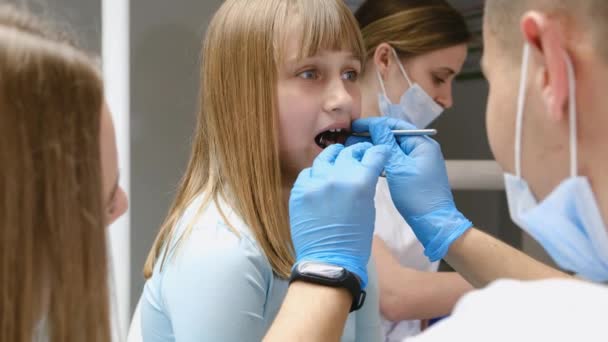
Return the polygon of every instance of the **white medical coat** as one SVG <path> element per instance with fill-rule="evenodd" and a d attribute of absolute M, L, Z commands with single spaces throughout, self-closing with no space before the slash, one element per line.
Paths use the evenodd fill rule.
<path fill-rule="evenodd" d="M 411 342 L 464 341 L 481 341 L 504 342 L 527 341 L 608 342 L 608 287 L 576 280 L 553 279 L 540 281 L 526 282 L 511 280 L 500 280 L 493 283 L 485 289 L 474 291 L 466 295 L 459 301 L 450 317 L 436 324 L 421 334 L 406 341 Z"/>
<path fill-rule="evenodd" d="M 385 242 L 392 253 L 398 260 L 402 266 L 421 271 L 427 271 L 432 272 L 437 271 L 438 266 L 438 262 L 430 262 L 428 258 L 424 255 L 424 248 L 418 240 L 410 227 L 396 209 L 391 198 L 386 178 L 380 178 L 377 185 L 375 199 L 376 213 L 375 230 L 374 234 Z M 382 324 L 385 342 L 401 342 L 407 337 L 420 333 L 420 320 L 415 320 L 391 321 L 383 317 Z"/>

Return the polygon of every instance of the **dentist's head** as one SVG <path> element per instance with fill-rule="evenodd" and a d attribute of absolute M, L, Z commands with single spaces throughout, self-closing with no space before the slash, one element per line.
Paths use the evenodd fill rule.
<path fill-rule="evenodd" d="M 506 184 L 511 214 L 515 222 L 539 241 L 560 266 L 593 280 L 608 280 L 608 238 L 604 221 L 608 215 L 608 160 L 606 156 L 608 137 L 605 131 L 608 126 L 608 99 L 604 93 L 608 83 L 608 46 L 603 38 L 608 30 L 608 2 L 601 0 L 579 2 L 567 0 L 487 0 L 484 24 L 484 53 L 482 65 L 490 86 L 486 117 L 489 140 L 495 157 L 507 173 Z"/>

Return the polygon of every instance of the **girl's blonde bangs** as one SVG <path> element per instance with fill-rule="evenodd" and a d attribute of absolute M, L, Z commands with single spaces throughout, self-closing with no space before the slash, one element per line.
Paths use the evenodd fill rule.
<path fill-rule="evenodd" d="M 286 55 L 283 50 L 286 46 L 285 41 L 290 33 L 296 32 L 299 36 L 300 42 L 300 50 L 298 54 L 298 59 L 311 57 L 323 50 L 338 51 L 351 51 L 355 58 L 359 59 L 363 65 L 366 54 L 365 46 L 357 23 L 347 6 L 340 1 L 313 0 L 293 1 L 285 11 L 281 18 L 278 18 L 277 23 L 282 23 L 275 27 L 277 38 L 282 42 L 277 47 L 277 61 Z M 284 30 L 285 26 L 291 29 Z M 293 21 L 294 17 L 299 18 Z"/>

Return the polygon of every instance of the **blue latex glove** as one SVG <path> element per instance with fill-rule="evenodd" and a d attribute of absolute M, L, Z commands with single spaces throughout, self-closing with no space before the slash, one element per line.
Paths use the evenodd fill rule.
<path fill-rule="evenodd" d="M 457 210 L 449 184 L 444 159 L 442 155 L 440 145 L 434 140 L 429 137 L 395 137 L 390 130 L 395 129 L 415 129 L 410 123 L 396 119 L 383 117 L 385 118 L 368 118 L 355 121 L 352 126 L 354 132 L 370 131 L 372 143 L 391 146 L 391 156 L 385 168 L 387 181 L 394 204 L 400 213 L 412 228 L 415 234 L 424 247 L 426 256 L 432 261 L 438 261 L 446 255 L 451 244 L 467 230 L 472 227 L 472 223 L 461 213 Z M 361 138 L 350 138 L 346 145 L 361 141 Z"/>
<path fill-rule="evenodd" d="M 362 143 L 345 148 L 341 145 L 333 145 L 326 148 L 315 160 L 312 167 L 304 170 L 300 173 L 291 192 L 289 206 L 291 234 L 296 254 L 296 263 L 304 261 L 313 261 L 322 262 L 343 267 L 354 273 L 360 278 L 363 288 L 367 285 L 367 264 L 370 256 L 375 218 L 374 198 L 377 181 L 388 158 L 389 152 L 388 146 L 373 146 L 369 143 Z"/>

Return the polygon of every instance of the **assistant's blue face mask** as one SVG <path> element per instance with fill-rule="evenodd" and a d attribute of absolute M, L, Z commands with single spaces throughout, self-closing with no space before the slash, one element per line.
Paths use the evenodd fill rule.
<path fill-rule="evenodd" d="M 416 83 L 412 83 L 405 70 L 395 50 L 391 48 L 393 54 L 402 74 L 408 83 L 409 87 L 402 95 L 398 104 L 393 104 L 388 97 L 384 83 L 379 72 L 376 72 L 382 91 L 378 96 L 379 109 L 382 115 L 399 119 L 404 120 L 412 124 L 418 128 L 425 128 L 437 118 L 444 111 L 443 107 L 436 103 L 430 95 L 428 95 L 420 85 Z"/>
<path fill-rule="evenodd" d="M 574 272 L 579 276 L 597 282 L 608 282 L 608 234 L 590 184 L 587 177 L 577 175 L 577 133 L 576 96 L 574 71 L 570 58 L 566 56 L 569 86 L 570 152 L 570 176 L 563 181 L 540 203 L 535 198 L 527 183 L 521 176 L 521 157 L 523 113 L 529 54 L 529 44 L 524 47 L 516 122 L 515 155 L 515 175 L 505 173 L 505 183 L 510 213 L 513 221 L 540 243 L 557 264 L 564 269 Z"/>

